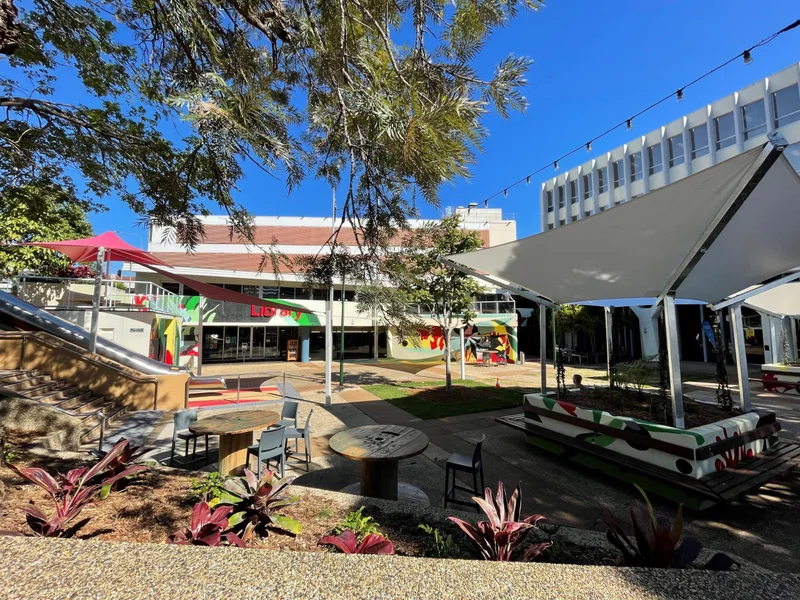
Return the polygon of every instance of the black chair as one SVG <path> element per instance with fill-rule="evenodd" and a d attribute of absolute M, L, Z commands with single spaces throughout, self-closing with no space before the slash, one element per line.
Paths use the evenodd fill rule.
<path fill-rule="evenodd" d="M 482 496 L 482 490 L 485 489 L 481 449 L 486 436 L 482 435 L 475 448 L 472 457 L 460 454 L 451 454 L 446 463 L 446 475 L 444 505 L 446 509 L 449 503 L 475 507 L 480 512 L 479 508 L 474 502 L 456 499 L 456 490 L 468 492 L 473 496 Z M 471 473 L 473 478 L 473 487 L 471 488 L 457 484 L 457 475 L 458 471 Z M 478 488 L 477 478 L 480 473 L 481 488 Z M 450 474 L 452 470 L 452 488 L 450 484 Z"/>
<path fill-rule="evenodd" d="M 191 463 L 188 456 L 189 442 L 193 440 L 193 445 L 192 460 L 197 450 L 197 437 L 205 437 L 205 452 L 206 464 L 210 464 L 209 447 L 209 436 L 195 434 L 189 431 L 188 427 L 198 420 L 197 409 L 188 409 L 178 411 L 174 414 L 173 421 L 174 425 L 173 429 L 170 462 L 170 466 L 173 466 L 175 457 L 176 445 L 178 440 L 185 441 L 185 449 L 184 456 L 181 462 L 185 468 Z"/>

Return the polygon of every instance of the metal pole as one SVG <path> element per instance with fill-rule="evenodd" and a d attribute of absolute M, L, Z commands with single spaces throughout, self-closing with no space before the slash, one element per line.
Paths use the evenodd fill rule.
<path fill-rule="evenodd" d="M 737 372 L 740 398 L 740 408 L 743 413 L 751 412 L 751 403 L 745 343 L 741 309 L 741 304 L 737 304 L 730 307 L 730 312 L 732 335 L 734 344 L 734 355 Z"/>
<path fill-rule="evenodd" d="M 682 383 L 680 369 L 680 359 L 678 347 L 678 333 L 676 316 L 675 299 L 673 295 L 666 295 L 663 301 L 669 373 L 674 424 L 675 428 L 685 429 L 683 402 Z"/>
<path fill-rule="evenodd" d="M 546 322 L 546 305 L 539 303 L 540 345 L 540 392 L 542 396 L 546 395 L 547 389 L 547 378 L 546 347 L 547 343 Z"/>
<path fill-rule="evenodd" d="M 286 373 L 284 370 L 282 373 L 282 386 L 281 393 L 282 391 L 282 396 L 286 397 Z"/>
<path fill-rule="evenodd" d="M 557 347 L 556 326 L 556 321 L 555 308 L 550 312 L 552 313 L 551 318 L 552 339 L 553 345 L 553 367 L 556 368 L 556 351 Z"/>
<path fill-rule="evenodd" d="M 237 406 L 240 402 L 240 377 L 241 375 L 237 373 L 237 400 L 236 398 Z"/>
<path fill-rule="evenodd" d="M 377 308 L 374 312 L 374 336 L 373 340 L 374 350 L 373 355 L 374 353 L 374 361 L 378 363 L 379 357 L 379 352 L 378 348 L 379 344 L 378 319 L 377 314 Z"/>
<path fill-rule="evenodd" d="M 204 339 L 203 338 L 203 321 L 204 317 L 203 312 L 203 296 L 198 296 L 198 313 L 197 336 L 197 374 L 198 376 L 202 374 L 203 346 Z"/>
<path fill-rule="evenodd" d="M 703 329 L 704 317 L 704 309 L 702 305 L 699 306 L 700 317 L 700 321 L 701 327 L 700 334 L 702 342 L 703 358 L 703 362 L 708 362 L 709 358 L 708 351 L 708 346 L 706 337 L 705 332 Z"/>
<path fill-rule="evenodd" d="M 340 340 L 340 350 L 339 383 L 340 387 L 344 386 L 344 354 L 345 332 L 345 279 L 344 272 L 342 272 L 341 299 L 341 317 Z"/>
<path fill-rule="evenodd" d="M 103 260 L 105 252 L 104 247 L 99 247 L 97 253 L 92 311 L 92 316 L 90 328 L 89 351 L 94 354 L 96 351 L 96 347 L 99 323 L 101 288 L 103 284 Z"/>
<path fill-rule="evenodd" d="M 466 361 L 465 357 L 466 353 L 464 328 L 463 327 L 459 329 L 460 346 L 461 350 L 460 365 L 460 377 L 462 381 L 466 379 Z"/>
<path fill-rule="evenodd" d="M 612 337 L 613 325 L 612 313 L 613 307 L 604 307 L 605 335 L 606 333 L 607 375 L 610 387 L 611 383 L 611 379 L 613 336 Z"/>
<path fill-rule="evenodd" d="M 332 371 L 333 349 L 333 334 L 332 330 L 333 312 L 333 282 L 331 281 L 328 291 L 326 302 L 325 314 L 326 318 L 325 329 L 325 405 L 330 406 L 332 402 Z M 332 218 L 331 231 L 333 235 L 335 229 L 336 203 L 335 189 L 332 189 Z"/>

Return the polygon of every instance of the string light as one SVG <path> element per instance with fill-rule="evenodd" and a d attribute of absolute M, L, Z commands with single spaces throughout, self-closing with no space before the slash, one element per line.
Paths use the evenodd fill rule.
<path fill-rule="evenodd" d="M 647 106 L 624 121 L 610 127 L 600 134 L 593 137 L 590 141 L 567 152 L 558 158 L 533 171 L 521 179 L 496 192 L 484 200 L 483 204 L 487 207 L 489 201 L 502 193 L 507 197 L 508 190 L 524 182 L 530 183 L 531 178 L 552 166 L 555 170 L 559 170 L 559 161 L 569 157 L 585 147 L 586 151 L 590 152 L 592 148 L 592 142 L 602 139 L 623 126 L 631 128 L 633 120 L 674 97 L 679 101 L 683 100 L 685 90 L 741 58 L 749 65 L 752 61 L 751 52 L 755 49 L 767 45 L 782 34 L 800 26 L 800 18 L 791 23 L 754 45 L 696 78 L 673 92 Z"/>
<path fill-rule="evenodd" d="M 527 176 L 529 177 L 526 177 L 526 184 L 529 185 L 531 181 L 531 176 Z"/>

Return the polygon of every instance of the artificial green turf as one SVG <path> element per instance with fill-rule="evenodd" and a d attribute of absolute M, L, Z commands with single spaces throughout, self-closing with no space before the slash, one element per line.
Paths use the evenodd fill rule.
<path fill-rule="evenodd" d="M 446 398 L 442 396 L 443 392 L 436 390 L 436 399 L 431 398 L 425 391 L 416 394 L 410 393 L 413 388 L 444 387 L 445 381 L 405 382 L 393 385 L 382 384 L 366 385 L 364 389 L 421 419 L 432 419 L 509 408 L 522 405 L 524 394 L 535 390 L 520 387 L 496 388 L 486 383 L 473 380 L 453 380 L 453 389 Z M 474 389 L 480 387 L 480 392 Z"/>

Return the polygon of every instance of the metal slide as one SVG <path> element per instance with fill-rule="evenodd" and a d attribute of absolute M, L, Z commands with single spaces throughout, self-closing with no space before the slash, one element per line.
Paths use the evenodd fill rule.
<path fill-rule="evenodd" d="M 89 332 L 80 327 L 32 305 L 6 292 L 0 291 L 0 325 L 6 325 L 18 330 L 36 330 L 45 332 L 88 350 L 89 344 Z M 187 367 L 173 367 L 132 351 L 98 336 L 97 341 L 97 354 L 145 374 L 158 375 L 189 372 Z"/>

